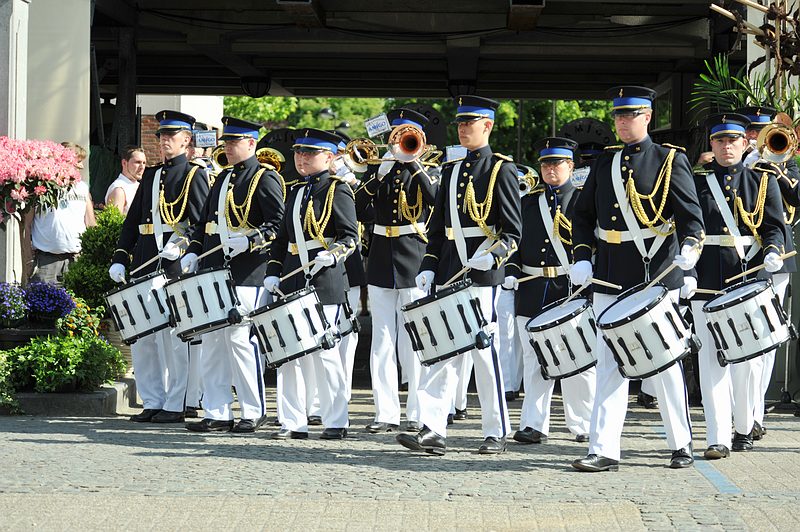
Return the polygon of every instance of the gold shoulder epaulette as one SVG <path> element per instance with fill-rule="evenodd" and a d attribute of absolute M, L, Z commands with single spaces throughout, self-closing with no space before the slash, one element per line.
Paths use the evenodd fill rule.
<path fill-rule="evenodd" d="M 545 188 L 543 184 L 541 184 L 536 186 L 528 193 L 531 194 L 536 194 L 541 193 L 545 191 Z"/>
<path fill-rule="evenodd" d="M 443 163 L 443 167 L 445 165 L 452 164 L 456 162 L 461 161 L 465 159 L 463 156 L 462 158 L 460 158 L 449 160 Z"/>
<path fill-rule="evenodd" d="M 200 161 L 196 159 L 192 159 L 189 163 L 200 167 L 204 169 L 207 169 L 207 166 L 204 161 Z"/>
<path fill-rule="evenodd" d="M 259 162 L 260 166 L 268 170 L 277 171 L 276 167 L 268 163 L 263 162 Z"/>
<path fill-rule="evenodd" d="M 758 165 L 758 164 L 752 168 L 754 170 L 774 175 L 778 175 L 781 173 L 773 166 L 766 166 Z"/>
<path fill-rule="evenodd" d="M 501 159 L 506 161 L 513 162 L 513 158 L 509 156 L 499 153 L 495 152 L 494 155 L 495 156 Z"/>
<path fill-rule="evenodd" d="M 620 150 L 624 148 L 624 145 L 611 145 L 609 146 L 605 146 L 604 149 L 605 150 L 609 151 L 614 150 Z"/>
<path fill-rule="evenodd" d="M 701 166 L 700 166 L 698 167 L 693 168 L 693 173 L 696 175 L 700 175 L 704 176 L 715 172 L 711 169 L 707 169 Z"/>
<path fill-rule="evenodd" d="M 671 144 L 667 143 L 662 143 L 662 146 L 669 148 L 673 148 L 685 153 L 686 152 L 686 148 L 684 147 Z"/>
<path fill-rule="evenodd" d="M 152 165 L 147 166 L 147 168 L 158 168 L 163 166 L 163 162 L 159 162 L 159 163 Z"/>

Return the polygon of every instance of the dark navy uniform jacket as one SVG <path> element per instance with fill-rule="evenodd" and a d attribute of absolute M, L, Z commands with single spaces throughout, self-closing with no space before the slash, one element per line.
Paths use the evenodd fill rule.
<path fill-rule="evenodd" d="M 730 234 L 724 222 L 719 208 L 709 188 L 706 175 L 713 172 L 737 224 L 741 236 L 754 236 L 750 228 L 743 222 L 736 205 L 736 197 L 741 198 L 745 210 L 750 213 L 754 210 L 762 177 L 767 180 L 767 193 L 765 202 L 763 219 L 757 231 L 762 243 L 762 249 L 747 264 L 743 265 L 734 247 L 726 247 L 714 245 L 706 245 L 696 266 L 694 274 L 698 279 L 698 287 L 713 290 L 719 290 L 742 281 L 739 279 L 727 284 L 724 280 L 763 262 L 763 254 L 772 251 L 783 253 L 784 239 L 784 227 L 780 194 L 774 175 L 745 167 L 741 162 L 726 169 L 714 161 L 704 166 L 705 172 L 696 174 L 695 181 L 708 235 L 725 235 Z M 712 299 L 714 295 L 696 294 L 694 299 Z M 746 253 L 749 246 L 745 246 Z"/>
<path fill-rule="evenodd" d="M 175 201 L 184 189 L 184 185 L 191 174 L 187 197 L 183 198 L 173 209 L 174 215 L 178 217 L 185 198 L 185 207 L 177 222 L 188 222 L 188 226 L 195 225 L 202 220 L 203 209 L 209 190 L 208 178 L 205 168 L 191 162 L 182 154 L 158 166 L 150 167 L 145 170 L 139 187 L 126 216 L 112 261 L 123 264 L 131 271 L 156 255 L 158 251 L 153 231 L 152 200 L 152 188 L 157 169 L 162 168 L 160 180 L 166 202 L 170 203 Z M 167 261 L 162 259 L 161 266 L 170 276 L 180 275 L 179 261 Z M 137 272 L 136 277 L 143 276 L 156 270 L 158 261 Z M 163 234 L 163 244 L 167 243 L 173 232 L 167 225 Z M 162 219 L 161 224 L 167 223 Z"/>
<path fill-rule="evenodd" d="M 535 267 L 539 268 L 549 266 L 556 267 L 561 265 L 553 247 L 552 240 L 559 237 L 551 234 L 546 230 L 540 213 L 539 198 L 544 194 L 552 218 L 560 206 L 561 213 L 570 220 L 580 191 L 574 187 L 569 179 L 563 185 L 554 188 L 544 183 L 522 198 L 522 217 L 523 229 L 519 251 L 513 255 L 506 267 L 506 274 L 520 278 L 530 275 L 522 271 L 522 266 Z M 564 274 L 554 278 L 539 277 L 519 284 L 516 295 L 516 316 L 531 317 L 537 315 L 543 307 L 568 295 L 569 282 L 568 275 Z M 571 246 L 562 241 L 568 260 L 572 259 Z M 567 230 L 562 228 L 559 234 L 567 241 L 571 240 L 571 235 Z M 568 271 L 569 264 L 563 265 Z M 558 231 L 558 225 L 553 230 Z"/>
<path fill-rule="evenodd" d="M 249 211 L 247 217 L 247 225 L 255 229 L 255 233 L 247 237 L 250 242 L 249 250 L 232 257 L 228 264 L 235 284 L 239 286 L 262 286 L 265 275 L 269 246 L 276 237 L 284 211 L 284 185 L 281 176 L 270 166 L 262 166 L 254 156 L 220 173 L 207 199 L 201 223 L 192 228 L 192 240 L 186 252 L 198 254 L 220 245 L 220 236 L 213 224 L 218 224 L 220 218 L 218 211 L 220 195 L 227 195 L 228 190 L 232 189 L 234 203 Z M 201 260 L 200 268 L 221 267 L 225 261 L 223 250 L 219 250 Z M 263 169 L 248 207 L 247 198 L 253 179 Z M 222 191 L 222 184 L 229 173 L 230 177 L 228 188 Z M 231 222 L 238 225 L 238 220 L 228 208 Z M 223 213 L 222 221 L 226 221 Z"/>
<path fill-rule="evenodd" d="M 429 270 L 435 272 L 435 282 L 439 285 L 444 284 L 463 267 L 454 241 L 447 238 L 450 221 L 449 193 L 451 180 L 456 180 L 457 195 L 456 206 L 462 228 L 477 228 L 478 224 L 471 218 L 464 208 L 467 184 L 472 181 L 477 202 L 482 203 L 486 201 L 491 175 L 496 165 L 500 163 L 495 180 L 491 207 L 485 224 L 493 228 L 502 244 L 491 252 L 495 259 L 495 265 L 488 271 L 471 270 L 468 275 L 477 286 L 496 286 L 503 283 L 505 275 L 505 263 L 518 248 L 522 227 L 520 210 L 519 183 L 516 165 L 508 157 L 493 153 L 489 145 L 469 153 L 461 161 L 459 175 L 453 175 L 456 161 L 446 163 L 443 168 L 441 182 L 430 221 L 428 235 L 429 242 L 419 271 Z M 471 258 L 485 240 L 486 236 L 466 237 L 466 259 Z"/>
<path fill-rule="evenodd" d="M 595 237 L 595 226 L 608 230 L 628 231 L 612 186 L 611 169 L 614 151 L 608 150 L 597 157 L 576 204 L 573 219 L 573 249 L 574 261 L 589 260 L 596 251 L 593 277 L 620 285 L 625 289 L 632 287 L 645 281 L 645 269 L 641 255 L 633 242 L 609 243 Z M 684 153 L 678 148 L 672 163 L 668 196 L 663 215 L 666 220 L 673 216 L 677 229 L 662 245 L 652 259 L 650 266 L 650 279 L 654 278 L 663 270 L 669 266 L 684 244 L 694 245 L 701 241 L 704 235 L 702 214 L 698 202 L 691 167 Z M 648 136 L 642 142 L 624 146 L 622 150 L 621 172 L 624 183 L 633 178 L 639 194 L 650 194 L 671 148 L 654 143 Z M 682 287 L 683 271 L 675 267 L 661 282 L 671 290 Z M 618 294 L 618 290 L 595 285 L 594 290 L 599 293 Z M 652 219 L 656 213 L 644 199 L 646 215 Z M 661 186 L 655 196 L 656 207 L 660 204 Z M 645 239 L 648 250 L 654 239 Z M 637 218 L 640 228 L 645 226 Z"/>
<path fill-rule="evenodd" d="M 266 276 L 279 276 L 288 273 L 301 265 L 299 255 L 291 253 L 290 244 L 295 244 L 295 226 L 303 223 L 308 204 L 312 197 L 315 217 L 319 220 L 326 205 L 326 200 L 330 187 L 335 187 L 330 213 L 330 218 L 324 229 L 323 238 L 332 240 L 331 247 L 341 243 L 344 247 L 342 251 L 335 253 L 337 261 L 334 266 L 321 269 L 311 280 L 310 284 L 314 286 L 320 301 L 324 305 L 343 304 L 346 300 L 346 293 L 349 289 L 344 262 L 346 258 L 355 248 L 357 239 L 357 226 L 354 200 L 352 190 L 346 183 L 331 177 L 327 170 L 313 175 L 293 187 L 288 194 L 286 205 L 286 211 L 277 236 L 272 245 Z M 303 271 L 281 282 L 280 289 L 285 295 L 305 287 L 306 281 Z M 299 220 L 292 217 L 295 199 L 299 193 L 304 199 L 301 204 Z M 321 248 L 309 249 L 309 260 L 313 260 Z M 314 237 L 304 228 L 303 236 L 308 241 Z"/>
<path fill-rule="evenodd" d="M 768 170 L 776 175 L 777 181 L 783 201 L 785 252 L 795 251 L 793 226 L 797 219 L 796 209 L 800 206 L 800 170 L 792 157 L 788 162 L 778 164 L 760 160 L 756 163 L 756 167 Z M 784 259 L 784 266 L 778 273 L 793 273 L 797 271 L 797 265 L 796 256 Z"/>
<path fill-rule="evenodd" d="M 412 208 L 420 203 L 421 213 L 416 223 L 424 234 L 438 188 L 439 168 L 427 166 L 423 167 L 410 163 L 396 163 L 381 181 L 376 176 L 377 167 L 371 167 L 367 181 L 356 192 L 356 207 L 360 222 L 373 222 L 388 228 L 408 225 L 412 223 L 403 213 L 401 207 L 401 194 L 405 194 L 406 202 Z M 415 286 L 415 281 L 427 244 L 426 240 L 418 234 L 394 236 L 372 232 L 370 243 L 370 256 L 367 266 L 367 284 L 386 288 L 409 288 Z"/>

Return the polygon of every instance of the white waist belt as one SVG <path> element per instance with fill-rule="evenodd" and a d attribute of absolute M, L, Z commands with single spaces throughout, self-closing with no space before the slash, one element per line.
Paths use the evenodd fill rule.
<path fill-rule="evenodd" d="M 734 247 L 738 244 L 745 246 L 752 246 L 757 242 L 753 236 L 738 236 L 730 235 L 706 235 L 704 242 L 704 245 L 714 245 L 724 247 Z"/>
<path fill-rule="evenodd" d="M 524 266 L 521 267 L 523 273 L 540 277 L 551 278 L 555 278 L 559 276 L 567 274 L 567 270 L 561 266 L 550 266 L 540 267 Z"/>
<path fill-rule="evenodd" d="M 139 233 L 142 235 L 149 235 L 154 234 L 154 224 L 150 223 L 151 224 L 139 224 Z M 174 232 L 173 227 L 167 224 L 161 224 L 161 233 L 167 233 Z"/>
<path fill-rule="evenodd" d="M 387 226 L 376 224 L 375 223 L 373 231 L 374 234 L 391 238 L 407 235 L 414 235 L 425 234 L 426 231 L 424 227 L 415 224 L 411 224 L 395 226 Z"/>
<path fill-rule="evenodd" d="M 481 237 L 485 238 L 487 236 L 484 232 L 480 227 L 469 227 L 463 228 L 462 226 L 462 233 L 465 238 L 474 238 Z M 454 233 L 452 227 L 446 227 L 445 229 L 446 235 L 449 240 L 454 240 Z M 494 226 L 487 226 L 487 229 L 493 233 L 497 232 L 496 231 Z"/>
<path fill-rule="evenodd" d="M 307 250 L 321 249 L 325 246 L 319 241 L 314 239 L 305 242 Z M 294 255 L 298 255 L 298 249 L 297 244 L 293 243 L 289 243 L 290 252 Z M 329 247 L 332 244 L 333 240 L 331 239 L 330 241 L 326 241 L 326 243 Z"/>
<path fill-rule="evenodd" d="M 633 241 L 634 237 L 632 232 L 626 230 L 622 231 L 618 230 L 607 230 L 598 227 L 598 237 L 602 240 L 610 244 L 618 244 L 625 242 Z M 650 228 L 645 227 L 641 228 L 641 232 L 645 239 L 655 238 L 659 235 Z M 660 232 L 666 232 L 670 229 L 670 224 L 663 224 L 658 228 Z"/>

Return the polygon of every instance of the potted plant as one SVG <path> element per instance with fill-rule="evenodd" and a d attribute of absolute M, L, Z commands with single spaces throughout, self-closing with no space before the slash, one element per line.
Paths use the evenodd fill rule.
<path fill-rule="evenodd" d="M 19 284 L 3 282 L 0 285 L 0 328 L 11 328 L 16 327 L 22 323 L 25 319 L 28 311 L 28 304 L 26 298 L 25 291 Z"/>
<path fill-rule="evenodd" d="M 65 316 L 71 312 L 75 307 L 75 301 L 65 289 L 50 283 L 39 282 L 29 283 L 25 293 L 31 320 L 55 325 L 56 320 Z"/>

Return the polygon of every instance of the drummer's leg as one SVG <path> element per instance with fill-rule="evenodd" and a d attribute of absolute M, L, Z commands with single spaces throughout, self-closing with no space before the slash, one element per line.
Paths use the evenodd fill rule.
<path fill-rule="evenodd" d="M 598 362 L 596 368 L 597 379 L 595 400 L 590 423 L 590 444 L 588 453 L 616 460 L 620 460 L 620 441 L 628 404 L 628 395 L 629 383 L 627 379 L 623 378 L 613 357 L 601 334 L 598 332 L 596 348 Z M 594 315 L 599 316 L 606 308 L 616 301 L 616 297 L 608 294 L 594 293 L 593 298 Z"/>
<path fill-rule="evenodd" d="M 164 347 L 165 359 L 168 373 L 167 394 L 163 410 L 171 412 L 184 412 L 186 392 L 188 381 L 188 351 L 185 344 L 175 333 L 175 329 L 170 328 L 160 332 L 162 344 Z"/>
<path fill-rule="evenodd" d="M 356 350 L 359 339 L 359 334 L 356 330 L 352 330 L 351 333 L 342 338 L 340 345 L 340 352 L 342 356 L 346 380 L 346 395 L 349 403 L 352 395 L 352 380 Z M 353 319 L 358 315 L 358 307 L 360 296 L 360 286 L 354 286 L 349 289 L 347 296 Z"/>
<path fill-rule="evenodd" d="M 315 373 L 318 387 L 323 425 L 326 429 L 335 428 L 348 428 L 348 406 L 345 387 L 346 381 L 341 357 L 337 345 L 330 349 L 324 349 L 312 355 L 314 361 Z M 329 323 L 337 324 L 338 313 L 342 311 L 340 305 L 324 305 L 323 309 Z"/>
<path fill-rule="evenodd" d="M 159 410 L 163 408 L 166 397 L 166 367 L 163 350 L 159 345 L 157 338 L 160 333 L 154 333 L 138 340 L 131 347 L 131 352 L 137 392 L 142 399 L 144 409 L 150 409 Z"/>
<path fill-rule="evenodd" d="M 223 329 L 226 333 L 230 350 L 228 355 L 231 359 L 233 383 L 237 393 L 242 419 L 258 420 L 266 414 L 266 402 L 263 375 L 263 367 L 260 354 L 256 343 L 250 338 L 250 324 L 233 325 Z M 241 286 L 236 288 L 237 295 L 242 306 L 248 313 L 256 308 L 261 291 L 261 287 Z"/>
<path fill-rule="evenodd" d="M 202 353 L 202 342 L 199 338 L 187 344 L 189 351 L 188 374 L 186 398 L 186 407 L 199 407 L 202 396 L 202 391 L 200 371 L 200 360 Z"/>
<path fill-rule="evenodd" d="M 701 310 L 706 301 L 691 301 L 692 313 L 695 318 L 695 332 L 701 344 L 698 356 L 699 375 L 707 437 L 707 446 L 718 445 L 723 445 L 731 449 L 731 382 L 729 366 L 721 367 L 717 360 L 715 344 L 706 324 L 705 313 Z"/>
<path fill-rule="evenodd" d="M 471 379 L 473 371 L 474 363 L 472 351 L 467 351 L 459 360 L 457 364 L 457 382 L 454 390 L 454 394 L 451 401 L 451 408 L 450 413 L 455 413 L 455 410 L 466 410 L 468 403 L 468 391 L 469 383 Z"/>
<path fill-rule="evenodd" d="M 545 380 L 541 373 L 541 368 L 530 342 L 523 342 L 522 346 L 523 358 L 523 366 L 525 395 L 523 401 L 519 426 L 521 430 L 530 427 L 546 435 L 549 433 L 550 413 L 550 408 L 554 385 L 553 379 Z M 518 327 L 523 330 L 529 318 L 520 316 L 517 319 Z"/>
<path fill-rule="evenodd" d="M 308 432 L 305 379 L 306 375 L 313 373 L 313 365 L 309 359 L 315 354 L 310 354 L 301 358 L 287 362 L 277 368 L 277 377 L 279 396 L 277 402 L 278 418 L 282 424 L 282 428 L 296 432 Z M 303 371 L 301 361 L 308 359 L 309 371 Z"/>
<path fill-rule="evenodd" d="M 509 391 L 519 391 L 519 381 L 517 377 L 516 331 L 515 322 L 515 291 L 500 288 L 497 305 L 498 339 L 498 356 L 503 374 L 504 390 Z"/>
<path fill-rule="evenodd" d="M 231 362 L 225 330 L 221 329 L 203 334 L 201 348 L 205 356 L 201 357 L 199 365 L 199 372 L 204 392 L 203 401 L 204 418 L 215 420 L 227 421 L 233 419 L 231 408 L 233 397 L 231 392 L 232 378 Z"/>
<path fill-rule="evenodd" d="M 371 306 L 372 328 L 372 338 L 370 360 L 370 368 L 373 397 L 375 408 L 375 422 L 399 424 L 401 412 L 398 389 L 398 370 L 395 355 L 395 339 L 400 329 L 402 335 L 406 330 L 396 327 L 398 318 L 396 312 L 399 290 L 369 285 L 368 290 Z"/>
<path fill-rule="evenodd" d="M 759 390 L 756 395 L 754 406 L 754 421 L 763 426 L 764 422 L 765 406 L 765 397 L 771 380 L 774 367 L 775 358 L 777 350 L 772 350 L 762 356 L 762 371 L 760 379 Z M 788 289 L 791 273 L 777 273 L 772 276 L 774 289 L 782 306 Z"/>
<path fill-rule="evenodd" d="M 733 409 L 733 416 L 735 431 L 740 434 L 746 435 L 751 434 L 754 423 L 754 407 L 756 395 L 760 392 L 761 380 L 763 369 L 763 357 L 756 357 L 730 366 L 733 393 L 735 398 Z"/>
<path fill-rule="evenodd" d="M 462 354 L 433 364 L 422 371 L 418 393 L 418 397 L 420 408 L 420 423 L 442 437 L 446 437 L 447 418 L 451 408 L 458 377 L 457 372 L 458 364 L 466 354 Z"/>
<path fill-rule="evenodd" d="M 560 381 L 562 396 L 564 407 L 566 427 L 572 433 L 576 435 L 584 435 L 589 434 L 591 416 L 594 403 L 596 388 L 596 368 L 593 367 L 578 374 Z"/>
<path fill-rule="evenodd" d="M 421 376 L 423 369 L 417 353 L 412 350 L 410 338 L 407 331 L 401 325 L 403 320 L 401 307 L 425 296 L 425 292 L 415 287 L 398 289 L 398 296 L 394 313 L 397 326 L 396 340 L 398 357 L 403 371 L 407 377 L 408 387 L 406 406 L 406 419 L 410 422 L 419 422 L 420 416 L 420 408 L 418 394 Z"/>

